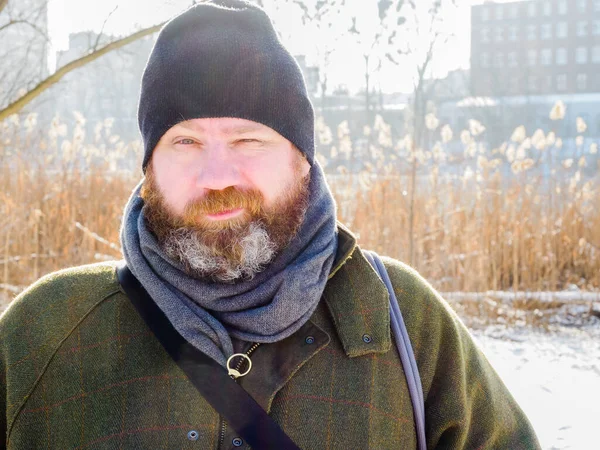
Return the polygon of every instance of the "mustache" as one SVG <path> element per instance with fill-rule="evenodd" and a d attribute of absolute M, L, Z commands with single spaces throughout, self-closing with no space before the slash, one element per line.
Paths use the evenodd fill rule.
<path fill-rule="evenodd" d="M 241 208 L 245 209 L 252 215 L 259 214 L 262 209 L 264 199 L 260 191 L 253 189 L 242 191 L 232 186 L 222 190 L 210 190 L 204 197 L 188 202 L 184 209 L 183 215 L 185 219 L 193 219 L 198 217 L 198 215 L 209 214 L 216 214 L 224 211 Z"/>

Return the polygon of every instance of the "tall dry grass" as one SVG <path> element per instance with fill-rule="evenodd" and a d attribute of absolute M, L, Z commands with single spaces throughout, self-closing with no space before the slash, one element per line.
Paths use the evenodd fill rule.
<path fill-rule="evenodd" d="M 591 179 L 582 178 L 583 162 L 568 163 L 557 158 L 557 165 L 549 184 L 527 173 L 531 164 L 525 154 L 517 155 L 527 138 L 516 137 L 514 148 L 472 151 L 473 138 L 477 133 L 471 132 L 465 152 L 474 162 L 460 177 L 442 173 L 435 155 L 440 153 L 440 147 L 407 156 L 402 152 L 416 147 L 383 140 L 374 146 L 382 152 L 392 145 L 393 160 L 420 161 L 419 181 L 412 184 L 409 170 L 400 175 L 393 164 L 378 169 L 374 164 L 358 175 L 335 175 L 329 180 L 337 200 L 340 219 L 357 232 L 361 246 L 407 261 L 411 239 L 414 246 L 413 265 L 441 291 L 531 290 L 560 290 L 575 286 L 585 290 L 598 290 L 600 286 L 600 189 L 597 175 Z M 83 117 L 71 132 L 57 120 L 46 133 L 37 129 L 34 116 L 20 120 L 14 117 L 0 125 L 0 295 L 7 301 L 42 275 L 65 267 L 121 257 L 118 236 L 123 208 L 132 189 L 139 179 L 140 144 L 127 145 L 111 133 L 111 121 L 98 124 L 93 135 L 86 140 Z M 511 165 L 515 174 L 507 175 L 498 160 Z M 351 144 L 335 141 L 339 151 Z M 447 129 L 442 131 L 444 144 L 450 140 Z M 414 233 L 407 234 L 412 219 Z M 414 193 L 414 208 L 409 207 Z M 427 154 L 433 155 L 426 166 Z"/>
<path fill-rule="evenodd" d="M 479 198 L 473 188 L 457 186 L 453 183 L 438 184 L 436 190 L 425 190 L 415 198 L 415 224 L 413 236 L 415 248 L 413 265 L 441 291 L 473 291 L 502 290 L 551 291 L 577 287 L 584 290 L 596 290 L 600 285 L 600 249 L 597 245 L 600 240 L 600 210 L 596 209 L 584 215 L 580 212 L 577 202 L 561 197 L 562 207 L 551 210 L 542 202 L 536 202 L 536 196 L 527 194 L 517 183 L 508 189 L 500 187 L 501 183 L 497 176 L 486 183 Z M 360 234 L 360 243 L 365 247 L 407 261 L 409 253 L 409 202 L 406 193 L 407 180 L 393 178 L 373 183 L 371 190 L 352 200 L 355 204 L 354 217 L 340 217 Z"/>
<path fill-rule="evenodd" d="M 61 268 L 103 260 L 120 258 L 118 232 L 123 208 L 136 181 L 135 171 L 119 168 L 123 161 L 141 161 L 139 143 L 126 145 L 111 133 L 112 121 L 106 121 L 96 127 L 93 142 L 85 144 L 84 118 L 68 136 L 66 126 L 56 120 L 47 134 L 35 129 L 35 116 L 30 116 L 22 124 L 16 116 L 0 125 L 0 271 L 0 297 L 11 298 L 29 284 L 43 275 Z"/>

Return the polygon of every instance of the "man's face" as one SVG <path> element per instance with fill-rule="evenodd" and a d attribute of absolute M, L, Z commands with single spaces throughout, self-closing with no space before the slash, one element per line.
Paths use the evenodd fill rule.
<path fill-rule="evenodd" d="M 270 128 L 249 120 L 230 118 L 191 119 L 173 127 L 159 140 L 147 169 L 142 195 L 145 201 L 144 213 L 150 227 L 168 255 L 181 261 L 190 275 L 230 282 L 240 278 L 250 278 L 264 267 L 297 233 L 307 208 L 310 165 L 292 143 Z"/>

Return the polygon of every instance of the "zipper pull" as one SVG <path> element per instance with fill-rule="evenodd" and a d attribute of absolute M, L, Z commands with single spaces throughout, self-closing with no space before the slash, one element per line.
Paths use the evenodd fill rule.
<path fill-rule="evenodd" d="M 239 377 L 243 377 L 249 373 L 252 367 L 252 362 L 248 355 L 243 353 L 236 353 L 228 358 L 227 363 L 228 375 L 235 380 Z M 240 373 L 237 369 L 230 367 L 230 363 L 232 359 L 238 356 L 247 359 L 248 363 L 248 369 L 244 373 Z M 238 370 L 241 366 L 243 360 L 237 365 Z"/>

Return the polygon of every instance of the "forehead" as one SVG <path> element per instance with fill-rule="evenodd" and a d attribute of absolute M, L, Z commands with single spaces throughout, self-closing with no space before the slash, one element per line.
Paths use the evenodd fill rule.
<path fill-rule="evenodd" d="M 169 132 L 179 130 L 188 130 L 201 133 L 216 133 L 228 135 L 234 135 L 255 132 L 267 133 L 283 137 L 273 129 L 263 124 L 245 119 L 224 117 L 218 118 L 202 118 L 192 119 L 178 123 L 169 130 Z"/>

